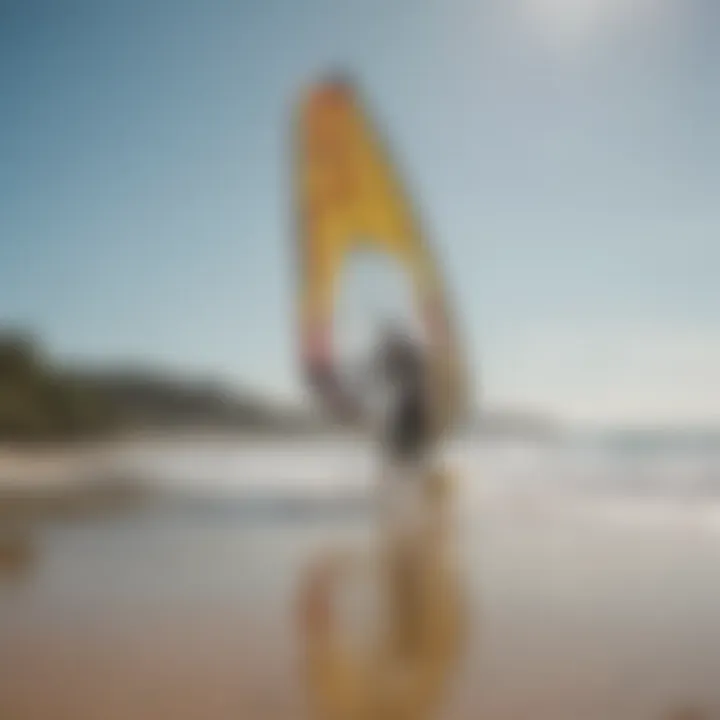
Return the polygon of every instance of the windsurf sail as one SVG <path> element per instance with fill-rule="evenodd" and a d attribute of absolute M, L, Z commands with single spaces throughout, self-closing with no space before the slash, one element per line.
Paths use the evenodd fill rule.
<path fill-rule="evenodd" d="M 397 261 L 410 277 L 413 290 L 413 298 L 442 381 L 438 387 L 438 421 L 445 426 L 458 409 L 465 385 L 459 345 L 454 329 L 447 296 L 438 267 L 382 140 L 364 110 L 358 94 L 349 81 L 333 79 L 310 88 L 301 105 L 297 131 L 296 186 L 298 218 L 297 239 L 299 259 L 299 321 L 302 364 L 309 379 L 331 406 L 339 389 L 333 382 L 333 320 L 342 272 L 354 253 L 360 250 L 377 252 Z"/>

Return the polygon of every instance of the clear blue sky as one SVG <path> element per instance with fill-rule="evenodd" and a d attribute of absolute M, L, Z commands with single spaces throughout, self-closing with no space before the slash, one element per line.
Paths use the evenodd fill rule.
<path fill-rule="evenodd" d="M 589 421 L 705 421 L 720 417 L 720 9 L 710 0 L 264 0 L 96 0 L 57 2 L 0 2 L 0 323 L 31 326 L 60 354 L 93 359 L 146 358 L 173 366 L 221 373 L 232 380 L 286 393 L 297 387 L 293 332 L 289 153 L 290 114 L 300 87 L 328 69 L 343 67 L 356 76 L 392 141 L 397 159 L 423 209 L 457 299 L 488 401 L 536 406 Z"/>

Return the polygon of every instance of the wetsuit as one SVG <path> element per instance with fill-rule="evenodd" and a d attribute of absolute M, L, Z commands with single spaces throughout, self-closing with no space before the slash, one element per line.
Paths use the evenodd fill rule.
<path fill-rule="evenodd" d="M 388 381 L 393 394 L 385 436 L 386 450 L 392 460 L 406 460 L 419 459 L 427 448 L 430 434 L 429 411 L 427 396 L 424 364 L 421 350 L 409 341 L 395 341 L 384 349 L 381 359 L 385 376 Z"/>

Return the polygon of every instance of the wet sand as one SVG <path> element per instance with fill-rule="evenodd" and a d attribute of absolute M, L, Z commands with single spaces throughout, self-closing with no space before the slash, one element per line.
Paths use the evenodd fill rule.
<path fill-rule="evenodd" d="M 368 523 L 318 511 L 317 516 L 297 518 L 271 513 L 251 519 L 229 500 L 222 509 L 155 506 L 109 517 L 34 521 L 31 529 L 36 555 L 33 572 L 0 579 L 0 719 L 5 720 L 136 720 L 307 717 L 295 602 L 304 571 L 329 548 L 363 546 L 371 535 Z M 467 651 L 442 718 L 506 720 L 637 720 L 666 718 L 697 707 L 708 718 L 720 718 L 720 614 L 719 533 L 685 514 L 680 521 L 641 512 L 608 513 L 595 504 L 494 496 L 464 503 L 461 492 L 458 531 L 464 589 L 470 614 Z"/>

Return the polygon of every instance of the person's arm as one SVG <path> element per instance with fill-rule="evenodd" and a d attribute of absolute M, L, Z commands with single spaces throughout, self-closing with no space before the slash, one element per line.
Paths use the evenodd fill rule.
<path fill-rule="evenodd" d="M 314 363 L 307 368 L 307 381 L 311 388 L 318 396 L 328 411 L 332 414 L 333 418 L 343 423 L 354 424 L 360 422 L 364 414 L 364 409 L 359 394 L 350 390 L 348 382 L 340 377 L 334 366 L 330 363 Z"/>
<path fill-rule="evenodd" d="M 354 423 L 358 421 L 361 413 L 357 402 L 348 390 L 344 381 L 339 377 L 334 359 L 331 338 L 331 327 L 326 321 L 305 325 L 302 330 L 301 339 L 301 360 L 306 382 L 310 389 L 315 393 L 326 410 L 338 421 L 344 423 Z"/>

